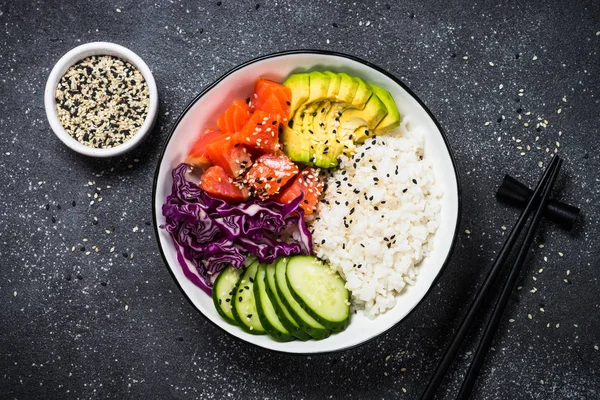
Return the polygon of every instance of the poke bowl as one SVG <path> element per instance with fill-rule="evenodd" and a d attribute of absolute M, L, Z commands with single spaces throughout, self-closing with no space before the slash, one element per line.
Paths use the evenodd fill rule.
<path fill-rule="evenodd" d="M 171 275 L 193 307 L 224 331 L 248 343 L 279 352 L 309 354 L 337 351 L 354 347 L 383 334 L 408 316 L 429 292 L 449 260 L 458 233 L 461 202 L 459 176 L 445 132 L 433 115 L 409 88 L 391 74 L 370 63 L 348 55 L 323 51 L 297 50 L 263 56 L 234 68 L 193 99 L 177 119 L 159 158 L 153 185 L 153 216 L 160 252 Z M 240 227 L 231 227 L 237 220 L 223 210 L 255 216 L 277 214 L 264 226 L 274 235 L 243 237 L 262 223 L 245 220 Z M 199 234 L 188 218 L 209 218 L 202 253 L 186 248 L 184 235 Z M 281 100 L 277 118 L 262 112 L 270 107 L 260 93 L 289 93 L 286 101 Z M 275 156 L 288 162 L 280 176 L 268 168 Z M 235 280 L 224 290 L 216 290 L 220 278 Z M 315 275 L 305 282 L 302 268 L 314 269 Z M 329 291 L 336 293 L 315 301 L 315 294 Z M 332 322 L 332 307 L 344 315 Z M 221 168 L 219 161 L 228 152 L 233 153 Z M 302 315 L 305 311 L 310 321 L 306 330 Z M 275 175 L 256 175 L 256 171 L 268 170 Z M 273 286 L 269 287 L 269 266 L 272 270 Z M 291 320 L 297 329 L 297 336 L 288 325 Z M 236 254 L 222 254 L 225 246 Z M 273 84 L 273 92 L 260 89 Z M 240 126 L 236 126 L 240 113 L 244 115 Z M 257 270 L 265 291 L 259 288 Z M 238 262 L 240 252 L 249 257 Z M 223 237 L 218 246 L 210 241 Z M 273 243 L 272 249 L 265 250 L 265 243 Z M 322 305 L 337 301 L 336 307 Z M 345 138 L 337 140 L 343 129 Z M 212 135 L 219 139 L 203 140 Z"/>

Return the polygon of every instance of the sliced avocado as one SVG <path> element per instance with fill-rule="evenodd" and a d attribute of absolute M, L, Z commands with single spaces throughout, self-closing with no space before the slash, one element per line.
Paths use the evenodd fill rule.
<path fill-rule="evenodd" d="M 359 133 L 362 131 L 354 132 L 362 125 L 368 126 L 369 130 L 373 130 L 387 114 L 387 109 L 384 103 L 380 100 L 378 96 L 371 96 L 362 110 L 356 109 L 349 109 L 345 110 L 340 118 L 341 134 L 345 136 L 350 134 L 354 136 L 355 133 Z M 365 137 L 361 136 L 357 138 L 353 138 L 354 142 L 360 143 Z"/>
<path fill-rule="evenodd" d="M 295 126 L 296 130 L 303 133 L 306 137 L 312 140 L 314 136 L 315 132 L 313 128 L 313 122 L 318 113 L 317 111 L 322 102 L 318 102 L 314 103 L 307 104 L 303 112 L 304 116 L 302 122 L 302 126 Z"/>
<path fill-rule="evenodd" d="M 340 77 L 340 86 L 339 91 L 337 97 L 337 102 L 350 104 L 354 98 L 358 87 L 358 82 L 349 75 L 344 73 L 337 73 Z"/>
<path fill-rule="evenodd" d="M 291 89 L 292 93 L 292 98 L 290 108 L 290 115 L 294 115 L 295 111 L 309 98 L 310 90 L 310 79 L 308 73 L 297 73 L 289 76 L 283 84 Z"/>
<path fill-rule="evenodd" d="M 356 143 L 361 144 L 369 137 L 374 135 L 369 129 L 367 125 L 362 125 L 360 126 L 354 130 L 354 132 L 353 136 Z"/>
<path fill-rule="evenodd" d="M 342 154 L 344 147 L 340 140 L 335 137 L 330 137 L 322 142 L 314 145 L 314 155 L 313 159 L 314 165 L 323 168 L 334 168 L 338 166 L 338 157 Z"/>
<path fill-rule="evenodd" d="M 351 103 L 354 108 L 363 109 L 371 96 L 373 92 L 369 86 L 367 82 L 357 77 L 353 77 L 354 80 L 358 82 L 357 90 L 353 99 Z"/>
<path fill-rule="evenodd" d="M 317 102 L 324 100 L 327 98 L 329 88 L 331 80 L 331 77 L 325 74 L 320 72 L 315 71 L 309 73 L 310 80 L 309 84 L 310 88 L 310 93 L 306 103 L 310 103 Z"/>
<path fill-rule="evenodd" d="M 391 94 L 386 90 L 377 86 L 369 84 L 375 96 L 376 94 L 385 105 L 388 111 L 386 115 L 375 128 L 374 133 L 376 135 L 384 135 L 399 127 L 401 119 L 397 106 Z"/>
<path fill-rule="evenodd" d="M 313 130 L 316 135 L 327 135 L 327 116 L 333 104 L 329 101 L 322 101 L 316 111 L 317 115 L 314 117 L 313 124 Z"/>
<path fill-rule="evenodd" d="M 330 101 L 337 101 L 337 96 L 339 92 L 341 83 L 341 76 L 333 72 L 329 71 L 322 72 L 331 78 L 331 80 L 328 91 L 327 98 Z"/>
<path fill-rule="evenodd" d="M 293 161 L 304 163 L 309 163 L 312 151 L 310 141 L 305 138 L 304 134 L 296 131 L 285 125 L 280 135 L 280 143 L 282 144 L 284 153 Z"/>

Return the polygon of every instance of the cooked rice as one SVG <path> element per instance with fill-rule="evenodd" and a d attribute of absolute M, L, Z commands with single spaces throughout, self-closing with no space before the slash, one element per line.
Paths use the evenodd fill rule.
<path fill-rule="evenodd" d="M 368 140 L 356 150 L 353 157 L 342 156 L 340 168 L 327 179 L 326 202 L 319 205 L 317 217 L 312 224 L 316 255 L 325 260 L 346 279 L 346 287 L 351 291 L 353 307 L 364 310 L 368 317 L 372 318 L 395 306 L 399 295 L 407 285 L 413 285 L 419 273 L 418 263 L 433 249 L 432 238 L 439 224 L 442 191 L 435 183 L 433 170 L 430 162 L 423 160 L 423 136 L 408 127 L 408 119 L 404 118 L 400 128 L 387 135 Z"/>

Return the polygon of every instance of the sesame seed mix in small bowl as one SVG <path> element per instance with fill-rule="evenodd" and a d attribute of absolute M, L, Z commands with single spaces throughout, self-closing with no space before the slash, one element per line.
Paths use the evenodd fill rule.
<path fill-rule="evenodd" d="M 110 157 L 122 154 L 134 148 L 145 138 L 152 128 L 157 117 L 158 99 L 157 88 L 150 70 L 141 58 L 131 51 L 119 45 L 103 42 L 95 42 L 80 46 L 70 51 L 59 60 L 49 76 L 45 91 L 45 104 L 47 116 L 53 130 L 60 140 L 72 149 L 82 154 L 95 157 Z"/>

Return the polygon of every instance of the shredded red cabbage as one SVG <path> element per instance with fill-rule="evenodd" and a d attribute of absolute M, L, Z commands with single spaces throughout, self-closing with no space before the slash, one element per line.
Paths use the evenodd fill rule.
<path fill-rule="evenodd" d="M 161 227 L 170 233 L 176 247 L 178 260 L 186 277 L 210 295 L 212 291 L 212 278 L 229 264 L 241 269 L 247 255 L 254 254 L 260 262 L 271 263 L 279 256 L 287 256 L 312 253 L 312 238 L 304 219 L 304 214 L 300 204 L 302 195 L 287 205 L 271 201 L 254 200 L 234 205 L 208 195 L 195 184 L 186 179 L 187 165 L 183 163 L 172 170 L 173 181 L 172 192 L 161 209 L 167 221 Z M 288 242 L 281 240 L 280 235 L 284 229 L 296 231 L 294 236 L 300 238 L 300 242 Z M 188 260 L 195 268 L 191 269 Z"/>

